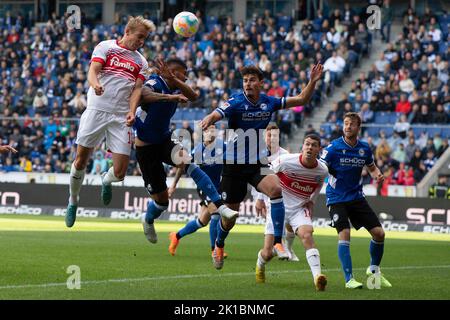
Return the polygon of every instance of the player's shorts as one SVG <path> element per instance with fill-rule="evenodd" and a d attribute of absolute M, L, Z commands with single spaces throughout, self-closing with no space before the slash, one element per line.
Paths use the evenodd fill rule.
<path fill-rule="evenodd" d="M 379 220 L 375 213 L 369 205 L 366 199 L 357 200 L 348 202 L 332 204 L 329 207 L 328 205 L 330 217 L 332 222 L 332 227 L 336 228 L 338 233 L 345 229 L 349 229 L 350 225 L 349 220 L 354 228 L 357 230 L 363 227 L 369 231 L 375 227 L 381 227 Z"/>
<path fill-rule="evenodd" d="M 221 184 L 222 198 L 225 203 L 239 203 L 244 200 L 244 199 L 247 194 L 247 184 L 250 184 L 257 189 L 257 185 L 264 179 L 265 175 L 262 175 L 261 168 L 268 167 L 261 164 L 224 164 L 223 168 Z"/>
<path fill-rule="evenodd" d="M 90 109 L 86 109 L 81 116 L 78 130 L 76 143 L 87 148 L 94 148 L 97 146 L 106 138 L 106 147 L 112 152 L 129 156 L 131 151 L 132 139 L 132 129 L 126 125 L 126 114 L 109 113 L 102 111 Z"/>
<path fill-rule="evenodd" d="M 293 211 L 287 210 L 285 212 L 285 218 L 284 223 L 290 225 L 295 233 L 299 227 L 306 225 L 313 226 L 311 217 L 306 216 L 306 209 L 302 208 L 301 210 L 297 210 Z M 266 217 L 265 235 L 274 235 L 274 229 L 273 224 L 269 210 Z M 285 234 L 285 228 L 283 228 L 283 237 Z"/>
<path fill-rule="evenodd" d="M 174 150 L 178 150 L 182 148 L 181 144 L 176 143 L 169 138 L 164 143 L 158 144 L 154 144 L 143 146 L 136 146 L 136 156 L 142 175 L 144 182 L 144 186 L 151 195 L 163 192 L 167 189 L 166 180 L 167 175 L 166 174 L 163 163 L 173 166 L 175 165 L 172 159 L 172 153 Z"/>
<path fill-rule="evenodd" d="M 211 199 L 206 195 L 205 195 L 201 189 L 197 189 L 197 193 L 201 200 L 200 205 L 202 206 L 209 207 L 207 206 L 211 203 Z"/>

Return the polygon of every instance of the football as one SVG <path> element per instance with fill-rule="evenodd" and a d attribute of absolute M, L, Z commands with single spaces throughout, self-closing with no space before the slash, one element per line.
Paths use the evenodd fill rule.
<path fill-rule="evenodd" d="M 185 11 L 178 13 L 175 17 L 173 23 L 173 27 L 175 32 L 180 35 L 187 38 L 191 37 L 197 32 L 199 25 L 199 21 L 197 17 L 192 13 L 190 12 Z"/>

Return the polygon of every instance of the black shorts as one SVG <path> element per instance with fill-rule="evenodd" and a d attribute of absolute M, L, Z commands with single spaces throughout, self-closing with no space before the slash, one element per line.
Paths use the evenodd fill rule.
<path fill-rule="evenodd" d="M 350 228 L 349 220 L 354 228 L 357 230 L 363 227 L 369 231 L 375 227 L 381 227 L 379 220 L 375 213 L 369 205 L 366 199 L 362 199 L 348 202 L 332 204 L 328 207 L 330 216 L 332 223 L 332 227 L 336 228 L 338 233 L 343 230 Z"/>
<path fill-rule="evenodd" d="M 175 166 L 172 160 L 172 153 L 182 148 L 181 144 L 174 143 L 170 138 L 161 144 L 155 144 L 138 147 L 136 147 L 136 156 L 142 175 L 144 182 L 144 186 L 151 195 L 163 192 L 167 189 L 166 180 L 166 174 L 163 163 L 173 166 Z"/>
<path fill-rule="evenodd" d="M 224 164 L 221 183 L 222 198 L 225 203 L 239 203 L 244 200 L 244 199 L 247 194 L 247 183 L 251 184 L 256 189 L 257 185 L 266 177 L 261 173 L 261 169 L 268 166 L 267 165 L 257 164 Z"/>

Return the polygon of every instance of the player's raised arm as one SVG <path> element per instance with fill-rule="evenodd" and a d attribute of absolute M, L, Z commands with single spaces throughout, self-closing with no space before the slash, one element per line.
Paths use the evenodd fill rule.
<path fill-rule="evenodd" d="M 169 79 L 174 83 L 174 84 L 182 93 L 185 96 L 191 101 L 195 101 L 199 96 L 199 94 L 197 93 L 188 85 L 171 71 L 165 61 L 164 61 L 160 59 L 156 60 L 156 69 L 158 74 L 164 78 Z"/>
<path fill-rule="evenodd" d="M 98 75 L 102 69 L 103 65 L 101 62 L 96 61 L 92 61 L 89 68 L 88 75 L 88 80 L 89 84 L 94 90 L 96 95 L 102 95 L 104 91 L 104 88 L 100 83 L 98 79 Z"/>
<path fill-rule="evenodd" d="M 222 119 L 222 115 L 216 110 L 212 112 L 203 119 L 200 121 L 200 125 L 202 129 L 202 130 L 206 130 L 209 126 L 214 124 L 218 121 Z"/>
<path fill-rule="evenodd" d="M 140 102 L 143 103 L 147 104 L 157 102 L 169 102 L 186 103 L 188 100 L 188 98 L 181 94 L 167 94 L 159 93 L 154 91 L 150 88 L 146 86 L 143 86 L 141 93 L 141 97 Z"/>
<path fill-rule="evenodd" d="M 286 97 L 286 108 L 290 108 L 292 107 L 299 106 L 307 104 L 310 100 L 314 92 L 316 83 L 320 79 L 322 75 L 323 67 L 320 63 L 313 66 L 310 77 L 310 80 L 308 84 L 302 91 L 299 95 L 292 97 Z"/>

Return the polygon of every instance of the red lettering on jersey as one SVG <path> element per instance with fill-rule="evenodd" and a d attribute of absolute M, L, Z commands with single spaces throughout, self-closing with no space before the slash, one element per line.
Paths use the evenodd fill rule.
<path fill-rule="evenodd" d="M 308 179 L 304 179 L 300 177 L 294 179 L 292 176 L 289 176 L 282 172 L 278 172 L 277 175 L 279 177 L 282 188 L 286 189 L 286 190 L 303 197 L 310 197 L 313 192 L 315 191 L 319 184 L 318 182 Z"/>

